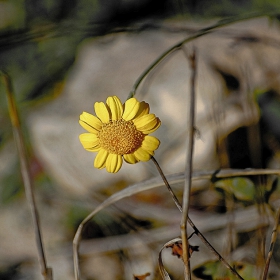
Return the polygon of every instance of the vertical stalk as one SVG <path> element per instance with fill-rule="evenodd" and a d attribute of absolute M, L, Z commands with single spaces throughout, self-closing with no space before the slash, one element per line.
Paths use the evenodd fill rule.
<path fill-rule="evenodd" d="M 280 208 L 279 208 L 276 215 L 275 222 L 272 233 L 271 240 L 270 248 L 268 254 L 266 261 L 265 266 L 262 277 L 262 280 L 266 280 L 268 276 L 268 272 L 274 248 L 278 233 L 277 228 L 278 230 L 280 215 Z"/>
<path fill-rule="evenodd" d="M 182 243 L 183 253 L 183 259 L 185 267 L 185 279 L 191 279 L 191 275 L 189 259 L 189 253 L 187 233 L 187 225 L 188 213 L 190 197 L 190 193 L 192 178 L 192 162 L 193 156 L 194 134 L 194 126 L 195 104 L 195 92 L 196 70 L 196 55 L 194 50 L 193 53 L 189 58 L 191 66 L 191 85 L 190 98 L 187 109 L 188 115 L 187 126 L 187 130 L 189 133 L 187 138 L 186 149 L 186 156 L 185 177 L 185 181 L 184 188 L 182 209 L 181 228 Z"/>
<path fill-rule="evenodd" d="M 34 228 L 39 261 L 41 268 L 41 273 L 45 280 L 52 280 L 52 269 L 47 267 L 47 265 L 44 251 L 41 232 L 38 212 L 35 200 L 32 183 L 29 164 L 27 158 L 27 152 L 24 144 L 24 140 L 20 125 L 19 115 L 17 110 L 16 103 L 14 97 L 12 85 L 10 78 L 6 73 L 2 73 L 4 81 L 6 87 L 6 91 L 8 103 L 9 112 L 12 125 L 15 143 L 18 151 L 20 163 L 20 167 L 27 201 L 30 207 Z"/>

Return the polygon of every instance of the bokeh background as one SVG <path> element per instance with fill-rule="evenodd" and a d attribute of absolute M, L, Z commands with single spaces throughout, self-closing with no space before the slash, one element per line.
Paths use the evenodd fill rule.
<path fill-rule="evenodd" d="M 48 263 L 53 268 L 55 280 L 73 279 L 72 242 L 76 229 L 84 217 L 109 196 L 126 187 L 158 176 L 155 166 L 150 162 L 133 165 L 125 164 L 118 174 L 110 174 L 93 168 L 94 155 L 83 150 L 77 136 L 84 131 L 77 122 L 82 111 L 93 113 L 93 102 L 105 101 L 108 95 L 118 95 L 124 103 L 140 74 L 168 48 L 199 30 L 227 17 L 235 18 L 237 22 L 218 29 L 189 43 L 166 59 L 148 75 L 139 88 L 136 97 L 149 103 L 152 111 L 162 120 L 162 126 L 155 134 L 162 142 L 155 156 L 166 174 L 175 174 L 174 187 L 181 198 L 183 182 L 180 178 L 185 168 L 187 104 L 189 100 L 191 70 L 188 57 L 195 49 L 197 56 L 196 111 L 196 129 L 194 159 L 194 171 L 216 170 L 220 168 L 279 168 L 280 114 L 280 81 L 279 77 L 280 63 L 279 1 L 239 1 L 113 0 L 100 1 L 88 0 L 65 0 L 17 1 L 0 1 L 0 70 L 8 73 L 12 81 L 28 152 Z M 132 279 L 137 275 L 152 274 L 144 279 L 160 279 L 157 267 L 157 256 L 160 248 L 167 241 L 180 235 L 180 215 L 164 187 L 131 196 L 99 213 L 84 230 L 81 251 L 81 266 L 84 279 Z M 0 279 L 42 279 L 37 257 L 30 211 L 25 198 L 18 158 L 9 117 L 4 83 L 0 81 Z M 226 207 L 221 195 L 213 189 L 209 181 L 199 180 L 193 186 L 190 212 L 197 225 L 222 252 L 227 241 L 227 225 Z M 243 248 L 236 251 L 237 259 L 248 258 L 252 261 L 257 254 L 253 241 L 259 228 L 254 222 L 260 218 L 251 208 L 238 208 L 237 219 L 243 217 L 238 231 Z M 164 257 L 172 279 L 182 279 L 182 262 L 166 250 Z M 194 266 L 212 258 L 211 253 L 197 240 L 193 243 L 200 245 L 200 252 L 192 258 Z M 271 280 L 279 278 L 279 252 L 275 251 Z M 247 20 L 238 20 L 242 14 L 261 14 L 265 15 Z M 275 194 L 275 204 L 279 197 Z"/>

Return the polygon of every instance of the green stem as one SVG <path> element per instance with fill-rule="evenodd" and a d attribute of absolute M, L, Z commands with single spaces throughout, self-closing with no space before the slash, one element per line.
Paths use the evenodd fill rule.
<path fill-rule="evenodd" d="M 182 40 L 171 47 L 164 52 L 153 62 L 144 71 L 138 78 L 134 84 L 128 98 L 134 97 L 139 86 L 143 80 L 157 65 L 171 54 L 176 51 L 181 49 L 182 46 L 187 43 L 204 35 L 208 34 L 217 29 L 228 25 L 234 23 L 259 17 L 265 16 L 268 14 L 260 13 L 252 13 L 248 14 L 242 15 L 238 17 L 228 17 L 230 18 L 223 19 L 212 25 L 208 27 L 202 29 L 197 32 L 193 35 Z M 278 13 L 276 12 L 274 12 L 268 15 L 272 16 Z"/>

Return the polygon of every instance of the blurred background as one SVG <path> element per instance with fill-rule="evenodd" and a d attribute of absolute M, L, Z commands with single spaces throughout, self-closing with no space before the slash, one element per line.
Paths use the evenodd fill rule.
<path fill-rule="evenodd" d="M 0 70 L 10 74 L 20 115 L 41 222 L 48 265 L 53 268 L 55 280 L 74 279 L 72 255 L 72 241 L 79 223 L 98 205 L 112 194 L 129 186 L 159 176 L 152 161 L 135 165 L 125 164 L 118 174 L 109 174 L 104 170 L 95 170 L 93 166 L 94 154 L 86 152 L 79 143 L 78 136 L 85 131 L 78 124 L 79 116 L 84 110 L 92 114 L 94 101 L 105 101 L 109 95 L 118 95 L 124 103 L 136 80 L 150 64 L 171 46 L 226 17 L 236 19 L 236 23 L 220 28 L 185 45 L 162 62 L 145 78 L 137 92 L 136 97 L 149 103 L 152 111 L 163 121 L 161 127 L 155 134 L 162 142 L 155 155 L 165 174 L 171 174 L 176 192 L 181 198 L 185 165 L 187 106 L 190 89 L 190 75 L 189 56 L 195 49 L 197 57 L 196 106 L 196 132 L 194 152 L 194 170 L 198 172 L 229 168 L 279 168 L 280 114 L 280 62 L 279 1 L 245 0 L 193 1 L 159 0 L 55 0 L 7 0 L 0 2 Z M 81 265 L 83 280 L 105 279 L 160 279 L 157 264 L 158 252 L 165 242 L 180 235 L 180 214 L 163 186 L 125 199 L 98 214 L 84 230 L 81 251 Z M 5 86 L 1 80 L 0 85 L 0 279 L 42 279 L 38 263 L 30 210 L 25 198 L 19 163 L 8 112 Z M 228 207 L 224 195 L 217 191 L 209 180 L 196 180 L 193 187 L 190 213 L 198 226 L 222 252 L 229 253 L 225 247 L 228 239 Z M 235 255 L 236 260 L 249 259 L 249 263 L 255 263 L 259 252 L 253 240 L 258 240 L 261 234 L 257 223 L 259 216 L 254 212 L 256 200 L 245 199 L 245 203 L 237 204 L 238 217 L 243 218 L 236 230 Z M 171 255 L 171 249 L 165 249 L 164 259 L 172 279 L 183 279 L 181 260 Z M 273 178 L 262 177 L 251 181 L 265 186 L 266 199 L 273 192 L 273 204 L 278 202 L 277 182 L 272 186 Z M 196 237 L 193 245 L 199 245 L 201 250 L 192 257 L 193 267 L 197 266 L 214 257 Z M 270 279 L 279 279 L 280 252 L 276 250 Z M 251 15 L 264 14 L 248 20 L 237 21 L 244 13 Z M 207 277 L 200 270 L 195 277 Z"/>

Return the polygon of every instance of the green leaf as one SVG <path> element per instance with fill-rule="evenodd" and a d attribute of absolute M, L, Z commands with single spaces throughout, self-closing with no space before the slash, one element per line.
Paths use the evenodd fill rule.
<path fill-rule="evenodd" d="M 254 200 L 255 196 L 256 189 L 254 184 L 250 179 L 246 178 L 237 177 L 232 179 L 232 191 L 235 197 L 239 200 L 247 201 L 251 201 Z"/>
<path fill-rule="evenodd" d="M 220 180 L 215 183 L 215 188 L 218 190 L 222 190 L 222 191 L 232 195 L 238 200 L 243 201 L 253 201 L 255 197 L 255 192 L 256 192 L 254 183 L 249 179 L 248 178 L 238 177 L 234 177 L 236 178 L 228 179 L 224 179 Z"/>
<path fill-rule="evenodd" d="M 13 199 L 17 198 L 19 195 L 23 193 L 24 188 L 23 188 L 21 179 L 20 174 L 15 172 L 15 174 L 10 174 L 1 179 L 0 195 L 0 204 L 5 204 L 10 202 L 14 200 Z"/>
<path fill-rule="evenodd" d="M 214 183 L 214 187 L 215 187 L 217 191 L 224 192 L 228 192 L 226 193 L 232 194 L 232 191 L 230 185 L 231 187 L 231 179 L 223 179 L 219 180 Z"/>
<path fill-rule="evenodd" d="M 207 280 L 222 280 L 220 279 L 227 280 L 233 280 L 237 279 L 235 275 L 228 269 L 222 264 L 218 261 L 209 261 L 197 267 L 193 270 L 193 273 L 197 278 Z M 236 263 L 232 263 L 231 266 L 235 268 L 235 269 L 241 277 L 247 280 L 256 280 L 256 267 L 253 265 L 247 263 L 243 263 L 240 262 Z"/>

